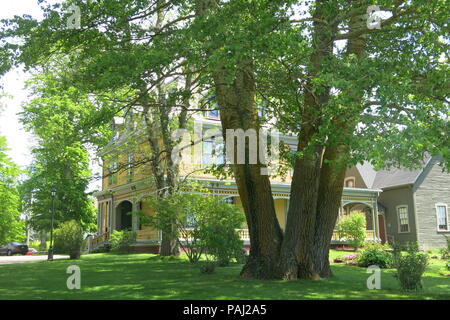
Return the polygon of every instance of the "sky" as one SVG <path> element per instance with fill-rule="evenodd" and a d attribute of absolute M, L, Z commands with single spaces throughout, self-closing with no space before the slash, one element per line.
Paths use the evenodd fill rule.
<path fill-rule="evenodd" d="M 24 169 L 32 162 L 32 156 L 30 150 L 33 144 L 33 135 L 25 131 L 19 120 L 18 114 L 22 109 L 22 105 L 26 103 L 29 92 L 24 88 L 25 82 L 30 78 L 29 74 L 23 72 L 22 68 L 12 70 L 0 79 L 0 84 L 4 87 L 2 92 L 12 97 L 0 98 L 0 135 L 6 137 L 9 149 L 7 152 L 8 156 L 18 165 Z M 0 0 L 0 19 L 12 18 L 16 15 L 21 15 L 26 14 L 38 19 L 42 19 L 42 14 L 36 0 L 18 0 L 14 1 L 8 0 Z M 93 181 L 89 187 L 89 190 L 100 189 L 100 181 Z M 47 3 L 55 3 L 62 2 L 62 0 L 48 0 Z M 98 171 L 98 165 L 93 164 L 94 170 Z"/>
<path fill-rule="evenodd" d="M 14 162 L 22 167 L 28 166 L 32 159 L 29 149 L 32 144 L 33 136 L 25 131 L 19 121 L 17 113 L 21 111 L 21 106 L 26 100 L 28 94 L 24 87 L 24 82 L 30 77 L 20 69 L 10 70 L 10 72 L 0 79 L 0 82 L 3 86 L 3 92 L 13 97 L 1 99 L 0 119 L 0 135 L 5 136 L 10 150 L 7 152 Z M 36 0 L 4 1 L 0 4 L 0 19 L 11 18 L 15 15 L 29 14 L 37 18 L 42 18 L 39 7 Z"/>

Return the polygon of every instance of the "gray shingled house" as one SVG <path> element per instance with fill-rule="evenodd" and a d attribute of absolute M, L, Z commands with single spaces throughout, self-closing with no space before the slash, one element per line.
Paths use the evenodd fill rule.
<path fill-rule="evenodd" d="M 416 170 L 396 169 L 377 171 L 369 164 L 358 165 L 347 170 L 345 186 L 358 188 L 377 189 L 381 190 L 378 199 L 378 220 L 380 237 L 382 241 L 399 242 L 417 241 L 423 251 L 433 248 L 440 248 L 446 246 L 446 237 L 450 237 L 449 209 L 450 205 L 450 174 L 443 171 L 439 163 L 439 158 L 433 157 L 426 160 L 422 169 Z"/>

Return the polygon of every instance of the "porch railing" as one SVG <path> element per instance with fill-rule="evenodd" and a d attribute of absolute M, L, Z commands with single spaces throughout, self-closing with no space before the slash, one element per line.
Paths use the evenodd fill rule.
<path fill-rule="evenodd" d="M 375 231 L 373 230 L 366 230 L 366 240 L 372 240 L 376 239 L 375 235 Z M 343 242 L 345 242 L 345 239 L 340 239 L 339 236 L 338 232 L 334 231 L 332 237 L 332 241 Z"/>
<path fill-rule="evenodd" d="M 109 240 L 110 233 L 108 232 L 104 232 L 106 233 L 102 233 L 95 236 L 91 239 L 91 247 L 94 248 L 98 247 L 99 246 L 105 242 Z"/>
<path fill-rule="evenodd" d="M 145 230 L 140 230 L 136 231 L 136 238 L 138 241 L 147 240 L 160 241 L 161 239 L 161 233 L 159 230 L 153 229 L 143 229 Z"/>

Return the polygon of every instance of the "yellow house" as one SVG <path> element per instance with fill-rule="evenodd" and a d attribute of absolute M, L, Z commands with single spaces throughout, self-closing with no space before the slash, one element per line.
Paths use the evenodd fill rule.
<path fill-rule="evenodd" d="M 145 155 L 146 144 L 139 133 L 133 133 L 128 135 L 117 135 L 103 153 L 104 163 L 104 169 L 102 183 L 102 190 L 94 194 L 98 201 L 98 232 L 93 241 L 93 246 L 107 240 L 111 231 L 130 229 L 136 231 L 137 237 L 136 251 L 147 252 L 158 252 L 162 232 L 141 224 L 138 217 L 128 214 L 139 210 L 151 216 L 154 212 L 145 200 L 155 195 L 155 190 L 149 166 L 145 164 L 138 167 L 131 166 L 132 162 Z M 377 241 L 385 241 L 383 233 L 380 238 L 380 223 L 383 210 L 379 208 L 377 200 L 381 190 L 366 188 L 362 179 L 355 168 L 351 168 L 347 172 L 342 200 L 340 216 L 347 214 L 351 211 L 360 211 L 366 214 L 367 226 L 367 239 Z M 180 177 L 189 175 L 188 179 L 199 181 L 215 195 L 221 196 L 225 200 L 240 206 L 240 199 L 234 179 L 219 179 L 201 169 L 214 161 L 224 161 L 213 157 L 211 141 L 206 134 L 198 144 L 201 151 L 197 164 L 186 163 L 182 162 L 180 166 Z M 271 180 L 272 192 L 275 203 L 276 213 L 280 226 L 284 230 L 286 223 L 287 211 L 289 206 L 290 184 L 290 173 L 285 177 L 278 177 Z M 220 122 L 216 113 L 211 112 L 193 119 L 195 130 L 203 130 L 220 129 Z M 296 138 L 291 136 L 280 136 L 280 142 L 295 151 L 296 145 Z M 251 245 L 247 229 L 243 228 L 238 231 L 246 246 Z M 131 140 L 138 143 L 141 153 L 137 154 L 126 144 Z M 332 243 L 340 243 L 338 236 L 334 233 Z M 120 162 L 122 168 L 116 173 L 109 174 L 107 167 L 113 172 L 117 171 Z M 124 125 L 119 122 L 115 124 L 119 127 Z M 111 156 L 113 149 L 117 155 Z"/>

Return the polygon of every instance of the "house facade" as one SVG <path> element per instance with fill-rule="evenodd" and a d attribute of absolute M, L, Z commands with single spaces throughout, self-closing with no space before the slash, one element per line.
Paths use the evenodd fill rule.
<path fill-rule="evenodd" d="M 355 177 L 356 185 L 363 188 L 373 188 L 382 190 L 378 199 L 379 205 L 379 211 L 383 211 L 384 221 L 380 221 L 380 227 L 381 233 L 385 233 L 387 241 L 403 243 L 417 241 L 422 250 L 445 247 L 447 243 L 446 238 L 450 236 L 449 214 L 450 200 L 450 174 L 443 171 L 439 157 L 428 157 L 421 168 L 414 170 L 398 169 L 375 171 L 369 164 L 358 165 L 348 170 L 347 174 Z"/>
<path fill-rule="evenodd" d="M 149 167 L 145 165 L 138 167 L 127 167 L 126 163 L 137 157 L 133 150 L 128 150 L 125 146 L 127 140 L 137 139 L 139 135 L 118 135 L 105 152 L 104 157 L 114 149 L 117 155 L 113 161 L 104 167 L 104 173 L 102 183 L 102 190 L 94 194 L 98 202 L 98 234 L 94 240 L 94 245 L 106 240 L 112 230 L 123 230 L 130 229 L 136 231 L 137 235 L 136 251 L 158 252 L 161 239 L 161 232 L 151 227 L 142 225 L 138 216 L 128 214 L 131 212 L 140 211 L 148 215 L 153 215 L 154 211 L 145 200 L 154 196 L 156 191 Z M 377 173 L 370 170 L 368 165 L 354 167 L 347 170 L 341 203 L 340 217 L 355 211 L 363 212 L 366 217 L 366 239 L 385 243 L 392 238 L 396 240 L 413 240 L 416 226 L 413 212 L 414 202 L 405 195 L 405 204 L 408 208 L 408 226 L 409 234 L 403 232 L 399 234 L 392 232 L 397 225 L 391 216 L 396 209 L 391 208 L 402 204 L 391 203 L 389 199 L 396 199 L 395 196 L 384 197 L 384 185 L 376 183 Z M 210 194 L 222 197 L 226 201 L 240 206 L 241 202 L 234 179 L 220 179 L 202 169 L 213 163 L 224 163 L 214 155 L 211 139 L 206 134 L 200 143 L 201 157 L 197 164 L 187 163 L 180 163 L 180 176 L 200 182 L 208 189 Z M 281 229 L 285 229 L 290 193 L 290 174 L 284 177 L 271 178 L 272 191 L 275 204 L 276 213 Z M 194 118 L 194 127 L 199 128 L 204 132 L 213 128 L 220 129 L 220 122 L 216 114 Z M 296 146 L 296 137 L 282 136 L 280 142 L 294 150 Z M 244 224 L 238 231 L 245 245 L 251 245 L 247 228 Z M 335 232 L 332 239 L 332 243 L 345 243 Z M 423 193 L 427 188 L 418 189 L 417 195 Z M 123 170 L 117 170 L 119 162 L 123 164 Z M 146 150 L 144 141 L 140 150 Z M 423 233 L 421 239 L 428 239 Z M 435 241 L 431 238 L 425 241 Z M 421 232 L 428 232 L 426 228 Z M 129 151 L 119 152 L 126 149 Z M 387 189 L 389 195 L 391 191 Z"/>

